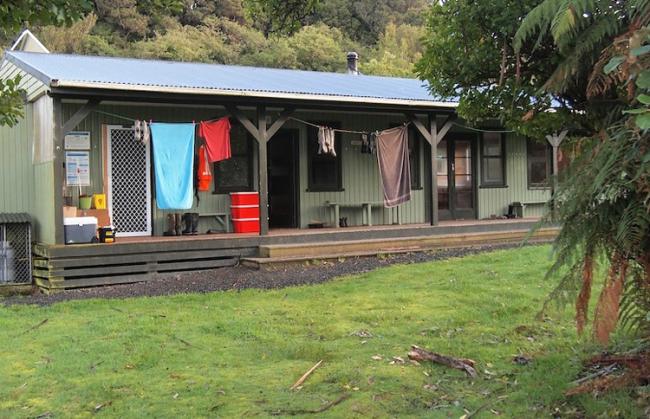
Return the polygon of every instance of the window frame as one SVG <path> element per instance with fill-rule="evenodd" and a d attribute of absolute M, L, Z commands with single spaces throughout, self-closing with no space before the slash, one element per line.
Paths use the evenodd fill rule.
<path fill-rule="evenodd" d="M 526 140 L 526 157 L 527 179 L 527 189 L 551 189 L 551 179 L 553 175 L 552 160 L 552 149 L 548 142 L 544 141 L 545 150 L 546 172 L 546 179 L 544 183 L 531 183 L 531 164 L 530 147 L 533 142 L 541 145 L 541 142 L 532 139 L 527 137 Z"/>
<path fill-rule="evenodd" d="M 335 132 L 335 145 L 336 157 L 332 158 L 331 156 L 321 155 L 317 155 L 318 147 L 317 142 L 318 128 L 307 126 L 307 180 L 307 187 L 306 192 L 339 192 L 344 191 L 343 184 L 342 138 L 340 132 Z M 316 159 L 334 159 L 336 163 L 337 184 L 332 186 L 327 186 L 315 184 L 312 174 L 313 161 Z M 325 126 L 337 129 L 341 126 L 340 122 L 326 121 L 308 121 L 311 123 L 321 126 Z M 315 137 L 311 134 L 315 132 Z"/>
<path fill-rule="evenodd" d="M 218 171 L 216 166 L 222 162 L 215 162 L 212 164 L 213 178 L 213 194 L 218 195 L 228 194 L 234 192 L 251 192 L 255 190 L 254 179 L 255 178 L 254 173 L 254 148 L 255 140 L 249 133 L 245 133 L 245 142 L 247 140 L 246 153 L 237 155 L 234 154 L 230 157 L 247 157 L 248 161 L 248 173 L 247 180 L 248 184 L 246 187 L 238 186 L 222 186 L 218 184 L 218 180 L 222 178 L 221 176 L 217 176 Z"/>
<path fill-rule="evenodd" d="M 499 155 L 485 155 L 485 150 L 484 146 L 485 140 L 485 133 L 482 133 L 480 137 L 480 158 L 481 174 L 480 188 L 508 188 L 507 175 L 507 158 L 506 135 L 505 133 L 500 133 L 501 150 Z M 486 173 L 487 165 L 485 164 L 485 160 L 490 159 L 496 159 L 500 157 L 503 176 L 501 181 L 486 181 Z"/>

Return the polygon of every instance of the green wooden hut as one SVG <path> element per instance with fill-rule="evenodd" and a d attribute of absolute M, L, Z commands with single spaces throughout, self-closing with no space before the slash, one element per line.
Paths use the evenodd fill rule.
<path fill-rule="evenodd" d="M 349 54 L 347 73 L 334 73 L 48 53 L 40 43 L 21 41 L 31 47 L 6 51 L 0 66 L 0 79 L 20 76 L 25 95 L 24 116 L 15 127 L 0 127 L 0 212 L 24 212 L 33 216 L 37 257 L 35 275 L 43 286 L 53 287 L 65 280 L 68 287 L 134 281 L 156 272 L 217 267 L 231 262 L 233 257 L 260 256 L 262 246 L 361 240 L 390 240 L 488 231 L 499 232 L 527 228 L 542 214 L 551 195 L 552 148 L 492 127 L 470 128 L 455 116 L 456 100 L 434 97 L 420 80 L 362 75 L 356 71 L 357 54 Z M 133 141 L 133 121 L 187 122 L 213 119 L 229 115 L 232 122 L 231 138 L 232 158 L 213 165 L 214 181 L 208 192 L 201 192 L 191 211 L 200 214 L 199 231 L 229 230 L 230 192 L 257 191 L 260 197 L 260 235 L 215 234 L 187 240 L 163 238 L 168 211 L 158 210 L 153 187 L 151 148 Z M 376 155 L 361 153 L 361 132 L 378 131 L 408 122 L 412 199 L 393 210 L 384 207 Z M 105 194 L 108 198 L 107 215 L 118 230 L 118 242 L 111 245 L 64 246 L 64 218 L 79 205 L 79 195 Z M 336 135 L 336 159 L 317 155 L 317 131 L 312 124 L 344 129 Z M 79 164 L 86 166 L 82 181 L 70 182 L 71 150 L 82 147 Z M 524 219 L 498 222 L 516 201 L 522 204 Z M 347 218 L 348 229 L 338 227 L 337 216 Z M 177 258 L 178 252 L 193 252 Z"/>

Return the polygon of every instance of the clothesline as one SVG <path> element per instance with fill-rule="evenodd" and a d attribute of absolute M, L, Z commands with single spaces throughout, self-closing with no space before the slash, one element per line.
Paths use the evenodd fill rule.
<path fill-rule="evenodd" d="M 336 128 L 330 128 L 332 131 L 337 132 L 355 134 L 368 134 L 374 131 L 362 131 L 348 130 Z M 289 117 L 288 119 L 296 121 L 312 127 L 319 128 L 323 127 L 323 125 L 320 125 L 313 123 L 297 118 L 293 117 Z M 407 122 L 403 124 L 406 125 L 410 124 L 410 122 Z"/>
<path fill-rule="evenodd" d="M 452 124 L 458 127 L 478 132 L 493 133 L 511 133 L 516 132 L 513 130 L 487 130 L 483 129 L 475 128 L 457 123 L 456 122 L 452 122 Z"/>
<path fill-rule="evenodd" d="M 136 122 L 137 120 L 132 118 L 104 111 L 96 110 L 93 111 L 93 112 L 125 120 L 132 122 Z M 204 120 L 198 121 L 201 122 L 213 122 L 223 117 L 215 117 L 215 118 Z M 192 121 L 193 123 L 196 121 Z"/>
<path fill-rule="evenodd" d="M 455 126 L 477 132 L 492 133 L 514 133 L 514 130 L 493 130 L 481 129 L 468 126 L 455 122 L 451 123 Z M 132 122 L 136 122 L 136 119 L 104 111 L 94 110 L 93 112 L 125 120 Z M 355 134 L 368 134 L 368 131 L 361 131 L 347 130 L 335 128 L 332 130 L 336 132 Z M 289 117 L 289 119 L 317 128 L 322 126 L 314 123 L 313 123 L 297 118 L 293 117 Z M 206 120 L 204 122 L 209 122 L 217 120 L 222 117 L 216 117 L 212 119 Z"/>

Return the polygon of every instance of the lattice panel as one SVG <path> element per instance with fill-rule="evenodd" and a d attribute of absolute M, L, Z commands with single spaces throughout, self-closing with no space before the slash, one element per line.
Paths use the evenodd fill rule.
<path fill-rule="evenodd" d="M 29 223 L 13 223 L 11 224 L 0 225 L 0 285 L 6 283 L 27 284 L 32 282 L 31 241 L 31 230 Z"/>
<path fill-rule="evenodd" d="M 149 216 L 148 183 L 147 146 L 134 140 L 134 129 L 110 129 L 112 190 L 111 194 L 113 223 L 118 233 L 148 233 L 150 223 Z"/>

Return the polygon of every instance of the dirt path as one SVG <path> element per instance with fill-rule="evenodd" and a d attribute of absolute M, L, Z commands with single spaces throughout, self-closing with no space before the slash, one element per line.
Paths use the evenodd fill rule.
<path fill-rule="evenodd" d="M 275 270 L 256 270 L 240 266 L 204 271 L 160 275 L 158 279 L 139 283 L 68 290 L 47 296 L 37 291 L 31 295 L 7 297 L 0 301 L 5 304 L 30 304 L 47 305 L 62 301 L 95 298 L 127 298 L 131 297 L 172 295 L 182 293 L 204 293 L 228 290 L 240 290 L 249 288 L 272 289 L 301 285 L 322 283 L 340 276 L 366 272 L 381 267 L 396 264 L 418 263 L 464 256 L 489 251 L 519 247 L 519 244 L 506 244 L 400 254 L 388 256 L 384 258 L 373 257 L 351 258 L 334 262 L 321 262 L 310 264 L 291 265 Z"/>

